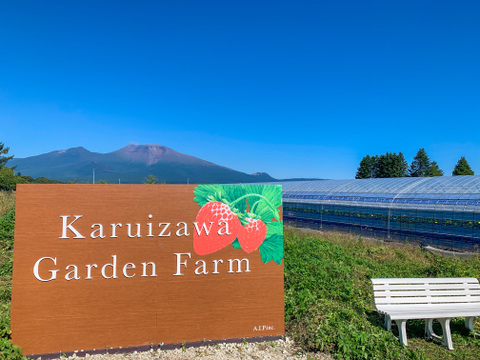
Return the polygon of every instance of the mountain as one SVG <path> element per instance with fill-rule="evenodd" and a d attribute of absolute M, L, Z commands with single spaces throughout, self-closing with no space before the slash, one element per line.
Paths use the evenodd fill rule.
<path fill-rule="evenodd" d="M 266 173 L 248 174 L 215 164 L 190 155 L 183 154 L 165 146 L 154 144 L 148 145 L 129 145 L 113 152 L 104 154 L 89 151 L 83 147 L 79 147 L 51 152 L 25 158 L 14 158 L 8 162 L 8 166 L 17 166 L 15 171 L 25 175 L 35 177 L 45 177 L 62 181 L 92 182 L 93 172 L 97 181 L 103 180 L 109 183 L 142 183 L 150 175 L 157 177 L 159 182 L 172 183 L 240 183 L 276 181 Z"/>

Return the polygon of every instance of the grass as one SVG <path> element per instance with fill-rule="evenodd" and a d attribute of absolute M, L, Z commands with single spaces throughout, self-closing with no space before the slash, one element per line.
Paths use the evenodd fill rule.
<path fill-rule="evenodd" d="M 381 243 L 342 233 L 307 231 L 286 227 L 284 234 L 285 258 L 285 317 L 287 333 L 305 352 L 319 351 L 329 353 L 337 359 L 480 359 L 480 341 L 464 327 L 464 319 L 453 319 L 451 325 L 454 351 L 445 350 L 441 341 L 423 339 L 424 322 L 420 320 L 408 321 L 407 328 L 409 347 L 403 347 L 395 337 L 398 333 L 395 325 L 392 326 L 393 333 L 386 331 L 383 326 L 383 318 L 375 310 L 370 279 L 374 277 L 473 277 L 480 278 L 480 259 L 477 255 L 467 259 L 461 259 L 438 256 L 413 246 Z M 11 344 L 9 338 L 13 233 L 15 194 L 0 192 L 0 288 L 0 360 L 22 359 L 18 348 Z M 480 324 L 477 320 L 473 327 L 480 331 Z M 437 323 L 435 329 L 437 333 L 442 333 Z"/>
<path fill-rule="evenodd" d="M 0 360 L 6 359 L 11 360 L 22 359 L 21 353 L 20 349 L 11 343 L 10 338 L 10 315 L 11 293 L 12 270 L 13 258 L 13 244 L 15 207 L 15 192 L 8 192 L 0 191 Z"/>
<path fill-rule="evenodd" d="M 7 191 L 0 191 L 0 217 L 11 210 L 13 210 L 15 206 L 16 193 L 12 191 L 13 192 Z"/>
<path fill-rule="evenodd" d="M 392 326 L 393 334 L 383 328 L 383 318 L 375 310 L 370 279 L 376 277 L 480 277 L 480 260 L 477 255 L 467 260 L 437 256 L 413 246 L 389 244 L 365 240 L 360 237 L 337 233 L 320 233 L 285 228 L 285 315 L 287 331 L 292 338 L 307 351 L 322 351 L 330 353 L 336 358 L 343 359 L 478 359 L 480 355 L 480 341 L 464 327 L 464 319 L 453 319 L 451 325 L 454 351 L 446 350 L 440 341 L 423 339 L 424 322 L 420 320 L 408 321 L 407 328 L 409 347 L 402 347 L 394 336 L 398 334 L 396 326 Z M 441 334 L 440 326 L 436 324 L 435 329 L 437 333 Z M 473 325 L 478 329 L 480 322 Z"/>

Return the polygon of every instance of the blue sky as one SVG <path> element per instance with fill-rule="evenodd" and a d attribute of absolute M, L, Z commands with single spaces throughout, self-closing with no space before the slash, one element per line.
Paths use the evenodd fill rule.
<path fill-rule="evenodd" d="M 264 171 L 277 178 L 304 177 L 343 179 L 353 178 L 362 156 L 402 151 L 409 163 L 419 148 L 424 147 L 431 158 L 449 175 L 460 156 L 465 156 L 476 173 L 480 174 L 480 1 L 262 1 L 181 1 L 72 1 L 4 1 L 0 8 L 0 139 L 18 158 L 79 146 L 95 152 L 110 152 L 132 143 L 144 144 L 157 143 L 191 155 L 248 173 Z"/>

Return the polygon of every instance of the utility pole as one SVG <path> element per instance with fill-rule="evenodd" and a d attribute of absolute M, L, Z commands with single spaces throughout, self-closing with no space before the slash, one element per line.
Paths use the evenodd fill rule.
<path fill-rule="evenodd" d="M 95 184 L 95 170 L 93 167 L 93 184 Z"/>

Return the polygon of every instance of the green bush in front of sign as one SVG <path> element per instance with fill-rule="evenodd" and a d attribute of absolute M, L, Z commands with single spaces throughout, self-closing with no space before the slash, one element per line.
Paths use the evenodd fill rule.
<path fill-rule="evenodd" d="M 14 210 L 10 210 L 0 218 L 0 360 L 17 360 L 26 358 L 21 355 L 21 349 L 11 343 L 10 336 L 11 332 L 10 327 L 10 312 L 12 271 L 13 255 L 12 250 L 13 246 Z"/>

